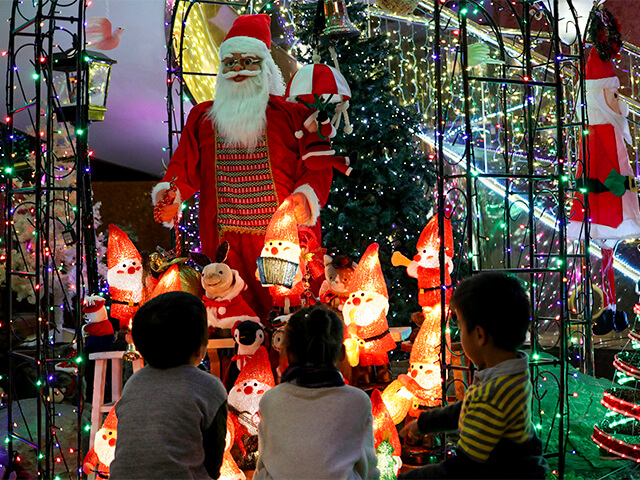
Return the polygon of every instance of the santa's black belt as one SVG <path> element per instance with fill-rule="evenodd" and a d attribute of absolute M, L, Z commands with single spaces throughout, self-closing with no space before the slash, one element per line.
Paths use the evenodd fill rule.
<path fill-rule="evenodd" d="M 139 305 L 141 304 L 138 302 L 133 302 L 129 301 L 129 302 L 117 300 L 113 300 L 112 298 L 111 303 L 112 304 L 117 304 L 126 305 L 130 307 L 140 306 Z"/>
<path fill-rule="evenodd" d="M 369 342 L 374 341 L 381 339 L 391 332 L 390 331 L 388 328 L 387 330 L 380 334 L 375 336 L 363 339 L 365 342 Z"/>

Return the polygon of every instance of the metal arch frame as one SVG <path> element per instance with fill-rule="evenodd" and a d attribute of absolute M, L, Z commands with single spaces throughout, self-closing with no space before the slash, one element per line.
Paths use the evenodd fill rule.
<path fill-rule="evenodd" d="M 77 424 L 76 465 L 69 465 L 56 439 L 56 408 L 50 385 L 56 364 L 67 359 L 55 358 L 54 299 L 53 294 L 57 276 L 55 261 L 55 247 L 57 240 L 51 223 L 56 221 L 54 207 L 58 201 L 56 195 L 62 192 L 76 193 L 76 207 L 73 222 L 75 237 L 75 297 L 72 305 L 66 304 L 74 318 L 78 357 L 83 360 L 84 352 L 81 330 L 81 302 L 85 289 L 98 292 L 98 281 L 87 138 L 88 81 L 83 63 L 85 4 L 82 0 L 35 2 L 30 5 L 13 0 L 8 56 L 6 108 L 10 131 L 9 140 L 3 147 L 5 158 L 12 158 L 16 145 L 17 124 L 31 126 L 34 132 L 47 132 L 35 138 L 34 186 L 15 189 L 11 170 L 5 171 L 5 236 L 7 244 L 6 269 L 6 300 L 8 321 L 4 324 L 4 332 L 9 341 L 8 436 L 7 444 L 11 461 L 15 456 L 15 440 L 33 448 L 38 478 L 54 478 L 56 470 L 56 457 L 60 457 L 70 478 L 80 478 L 82 461 L 82 429 L 84 403 L 81 380 L 84 374 L 83 362 L 79 362 L 75 380 Z M 71 46 L 77 49 L 76 85 L 77 99 L 75 122 L 76 140 L 71 139 L 76 186 L 56 185 L 54 142 L 54 113 L 60 102 L 54 86 L 52 56 L 63 33 L 71 36 Z M 14 368 L 19 361 L 34 364 L 36 373 L 37 401 L 36 435 L 21 436 L 14 428 L 13 402 L 21 409 L 13 383 Z M 20 195 L 30 195 L 34 197 L 35 265 L 34 271 L 19 270 L 12 266 L 16 232 L 12 223 Z M 13 330 L 15 300 L 12 294 L 12 279 L 18 277 L 29 278 L 36 298 L 33 313 L 36 320 L 35 348 L 27 349 L 15 344 Z M 18 65 L 24 47 L 34 50 L 30 61 L 34 71 L 32 78 L 22 77 Z M 86 267 L 88 283 L 84 281 L 83 267 Z"/>

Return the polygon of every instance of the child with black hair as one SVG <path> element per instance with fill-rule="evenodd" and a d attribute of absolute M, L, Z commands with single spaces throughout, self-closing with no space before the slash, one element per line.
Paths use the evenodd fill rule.
<path fill-rule="evenodd" d="M 118 421 L 115 457 L 110 466 L 111 480 L 132 479 L 217 479 L 219 475 L 225 444 L 227 413 L 227 398 L 225 389 L 219 379 L 197 368 L 206 352 L 208 331 L 205 307 L 200 299 L 188 292 L 169 292 L 152 299 L 140 308 L 133 319 L 132 336 L 134 344 L 148 364 L 129 379 L 115 408 Z"/>
<path fill-rule="evenodd" d="M 290 366 L 282 374 L 282 383 L 266 392 L 260 402 L 259 444 L 260 454 L 254 479 L 361 479 L 378 478 L 377 460 L 374 444 L 372 410 L 370 398 L 359 389 L 346 385 L 337 367 L 340 357 L 344 358 L 343 339 L 343 323 L 334 312 L 320 306 L 299 310 L 290 319 L 285 329 L 284 349 Z"/>
<path fill-rule="evenodd" d="M 405 426 L 400 435 L 458 430 L 460 435 L 455 455 L 439 463 L 416 469 L 400 475 L 400 479 L 506 479 L 545 479 L 547 466 L 542 454 L 542 445 L 534 430 L 531 419 L 532 388 L 528 367 L 528 355 L 518 350 L 524 342 L 530 323 L 530 300 L 520 281 L 514 276 L 500 272 L 485 272 L 464 280 L 454 290 L 450 303 L 451 318 L 458 323 L 463 351 L 479 369 L 462 402 L 425 411 L 414 421 Z"/>

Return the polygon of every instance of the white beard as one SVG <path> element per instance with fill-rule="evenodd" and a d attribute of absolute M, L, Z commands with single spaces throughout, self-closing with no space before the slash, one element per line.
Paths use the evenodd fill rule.
<path fill-rule="evenodd" d="M 269 99 L 269 85 L 266 75 L 262 70 L 259 75 L 248 77 L 241 82 L 236 82 L 231 78 L 226 78 L 222 73 L 218 76 L 214 103 L 209 112 L 209 117 L 213 122 L 219 135 L 231 143 L 249 148 L 254 148 L 265 133 L 266 125 L 266 110 Z"/>
<path fill-rule="evenodd" d="M 349 300 L 343 307 L 343 313 L 345 324 L 349 325 L 354 322 L 357 326 L 363 327 L 372 323 L 382 316 L 387 314 L 389 306 L 388 299 L 378 293 L 366 292 L 365 297 L 361 297 L 363 302 L 358 306 L 354 306 Z M 366 299 L 371 299 L 368 303 Z"/>
<path fill-rule="evenodd" d="M 591 125 L 612 124 L 621 134 L 624 140 L 630 145 L 632 144 L 632 139 L 629 128 L 627 117 L 629 112 L 628 105 L 624 102 L 620 100 L 620 109 L 622 114 L 618 114 L 607 105 L 604 94 L 604 89 L 596 89 L 594 92 L 587 91 L 586 97 L 587 99 L 587 108 L 589 124 Z"/>
<path fill-rule="evenodd" d="M 103 432 L 109 431 L 105 429 L 101 429 L 96 435 L 95 439 L 94 450 L 97 455 L 100 462 L 108 467 L 114 459 L 115 451 L 115 445 L 111 447 L 108 443 L 109 437 L 107 434 L 107 440 L 103 439 L 102 431 Z"/>

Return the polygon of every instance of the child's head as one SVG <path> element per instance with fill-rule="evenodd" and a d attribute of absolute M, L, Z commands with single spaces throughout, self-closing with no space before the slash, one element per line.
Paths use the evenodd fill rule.
<path fill-rule="evenodd" d="M 207 344 L 208 334 L 206 311 L 202 301 L 191 293 L 183 292 L 170 292 L 158 296 L 147 302 L 137 311 L 132 324 L 132 339 L 137 349 L 149 365 L 156 368 L 165 369 L 192 363 L 192 358 L 200 352 L 203 346 Z"/>
<path fill-rule="evenodd" d="M 289 320 L 285 329 L 284 347 L 288 357 L 289 363 L 308 364 L 319 366 L 335 366 L 341 354 L 344 337 L 343 323 L 335 313 L 321 306 L 307 307 L 295 313 Z"/>
<path fill-rule="evenodd" d="M 470 332 L 477 326 L 481 327 L 491 339 L 494 347 L 505 351 L 514 352 L 523 344 L 530 325 L 530 302 L 529 297 L 518 277 L 502 272 L 484 272 L 464 280 L 455 289 L 451 298 L 450 306 L 452 317 L 456 317 L 461 329 L 465 329 Z"/>

